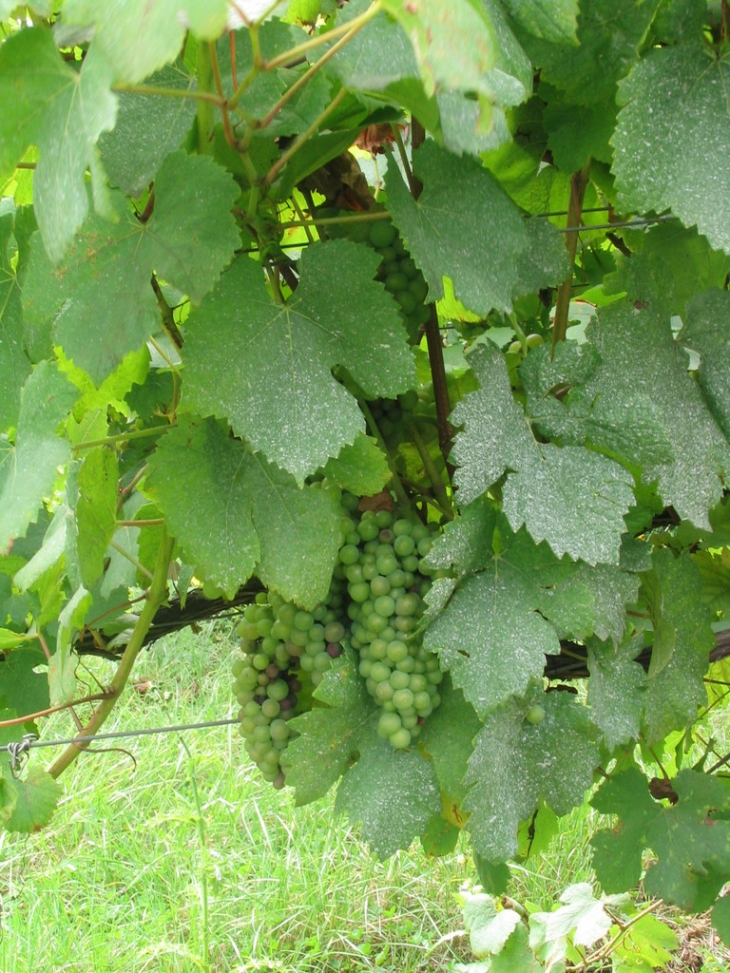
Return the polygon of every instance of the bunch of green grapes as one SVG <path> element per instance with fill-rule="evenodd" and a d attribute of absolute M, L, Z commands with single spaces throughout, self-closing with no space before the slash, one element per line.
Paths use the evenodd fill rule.
<path fill-rule="evenodd" d="M 397 749 L 406 749 L 419 733 L 424 722 L 440 701 L 438 687 L 443 677 L 436 657 L 424 650 L 419 632 L 419 622 L 424 609 L 423 599 L 430 586 L 432 570 L 423 562 L 432 545 L 431 533 L 423 524 L 406 519 L 394 520 L 389 511 L 366 511 L 353 527 L 339 553 L 339 561 L 346 579 L 349 602 L 347 613 L 350 620 L 350 644 L 360 654 L 359 670 L 370 694 L 383 711 L 377 731 Z"/>
<path fill-rule="evenodd" d="M 341 642 L 345 635 L 345 628 L 339 618 L 344 601 L 341 581 L 334 578 L 326 604 L 320 604 L 311 612 L 303 611 L 273 592 L 260 593 L 253 604 L 247 606 L 238 628 L 243 656 L 233 663 L 234 690 L 239 706 L 240 732 L 245 741 L 246 750 L 265 778 L 279 789 L 285 782 L 280 758 L 292 734 L 288 721 L 295 715 L 305 682 L 308 690 L 319 684 L 324 673 L 342 652 Z"/>

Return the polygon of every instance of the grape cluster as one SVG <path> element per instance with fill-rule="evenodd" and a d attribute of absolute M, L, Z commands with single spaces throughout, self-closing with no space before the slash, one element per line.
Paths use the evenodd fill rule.
<path fill-rule="evenodd" d="M 431 569 L 423 561 L 432 544 L 430 532 L 423 524 L 406 519 L 393 520 L 389 511 L 366 511 L 352 529 L 339 553 L 339 561 L 346 579 L 349 602 L 347 613 L 351 623 L 350 644 L 360 655 L 359 670 L 370 694 L 383 711 L 377 731 L 397 749 L 407 748 L 419 733 L 425 719 L 439 703 L 438 687 L 443 677 L 436 658 L 424 650 L 418 633 L 419 621 L 424 609 L 423 598 L 430 586 Z"/>
<path fill-rule="evenodd" d="M 285 785 L 280 757 L 292 734 L 288 722 L 295 714 L 306 682 L 308 692 L 320 682 L 324 673 L 342 652 L 341 641 L 345 635 L 345 627 L 339 619 L 338 611 L 344 603 L 341 582 L 334 578 L 326 604 L 319 605 L 311 612 L 303 611 L 273 592 L 260 593 L 253 604 L 247 606 L 238 628 L 243 656 L 233 663 L 234 691 L 239 705 L 240 733 L 244 737 L 246 749 L 266 779 L 278 787 Z"/>
<path fill-rule="evenodd" d="M 311 612 L 300 609 L 275 592 L 261 592 L 245 610 L 238 628 L 243 656 L 233 663 L 234 690 L 239 706 L 240 731 L 248 753 L 266 779 L 279 789 L 286 782 L 280 759 L 293 733 L 288 720 L 311 707 L 311 694 L 335 659 L 341 655 L 345 638 L 359 656 L 359 671 L 371 696 L 382 710 L 377 731 L 397 749 L 406 749 L 421 730 L 424 720 L 439 703 L 438 687 L 443 677 L 436 657 L 424 651 L 418 627 L 433 573 L 424 560 L 432 545 L 431 531 L 418 521 L 395 519 L 388 510 L 358 512 L 358 498 L 348 494 L 343 497 L 340 551 L 327 598 Z"/>
<path fill-rule="evenodd" d="M 424 303 L 428 292 L 428 286 L 421 272 L 410 257 L 396 228 L 388 218 L 376 221 L 366 221 L 348 224 L 338 230 L 330 231 L 331 236 L 345 236 L 354 241 L 368 244 L 379 254 L 381 261 L 376 276 L 397 302 L 411 342 L 417 343 L 421 328 L 429 318 L 430 310 Z M 344 210 L 340 215 L 353 216 Z"/>

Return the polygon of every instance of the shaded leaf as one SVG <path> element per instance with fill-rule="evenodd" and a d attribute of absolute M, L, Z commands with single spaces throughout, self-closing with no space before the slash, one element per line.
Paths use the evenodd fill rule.
<path fill-rule="evenodd" d="M 228 0 L 160 0 L 152 4 L 145 0 L 130 0 L 112 5 L 100 4 L 93 0 L 65 0 L 63 11 L 64 23 L 81 26 L 94 25 L 94 44 L 102 50 L 115 71 L 115 80 L 136 83 L 176 58 L 188 28 L 199 40 L 215 40 L 220 36 L 226 25 L 229 8 Z"/>
<path fill-rule="evenodd" d="M 31 370 L 30 363 L 23 349 L 23 324 L 20 292 L 12 262 L 11 238 L 14 222 L 12 212 L 0 211 L 0 387 L 3 391 L 0 397 L 0 429 L 5 430 L 17 424 L 20 407 L 21 390 Z"/>
<path fill-rule="evenodd" d="M 386 457 L 373 438 L 360 433 L 355 439 L 353 445 L 345 444 L 336 458 L 330 458 L 324 468 L 325 476 L 337 483 L 342 489 L 347 490 L 358 496 L 371 496 L 380 492 L 392 476 Z"/>
<path fill-rule="evenodd" d="M 21 405 L 15 446 L 0 438 L 0 552 L 6 548 L 11 539 L 23 535 L 31 522 L 35 520 L 44 497 L 51 494 L 58 467 L 67 462 L 71 455 L 69 442 L 57 436 L 58 427 L 66 420 L 77 397 L 77 391 L 51 362 L 41 362 L 28 379 L 21 393 Z"/>
<path fill-rule="evenodd" d="M 118 96 L 118 105 L 116 123 L 112 131 L 102 135 L 98 142 L 101 158 L 112 185 L 116 185 L 132 196 L 139 197 L 153 179 L 167 154 L 178 149 L 189 130 L 195 114 L 195 100 L 191 98 L 145 95 L 122 91 Z M 195 78 L 187 73 L 182 64 L 164 68 L 146 80 L 148 85 L 178 92 L 195 92 L 197 85 Z"/>
<path fill-rule="evenodd" d="M 120 202 L 120 222 L 113 224 L 93 216 L 81 230 L 64 262 L 53 271 L 39 248 L 34 246 L 23 295 L 26 318 L 35 322 L 53 319 L 55 341 L 63 346 L 65 354 L 88 373 L 97 384 L 118 367 L 123 358 L 160 329 L 160 313 L 150 281 L 153 271 L 198 303 L 211 288 L 240 240 L 230 211 L 238 190 L 231 177 L 207 158 L 188 156 L 181 152 L 169 155 L 156 176 L 154 213 L 146 222 L 140 222 L 132 211 Z"/>
<path fill-rule="evenodd" d="M 36 216 L 46 250 L 53 263 L 60 259 L 87 214 L 88 196 L 85 180 L 86 169 L 90 166 L 95 190 L 100 192 L 104 179 L 97 159 L 95 144 L 101 132 L 113 128 L 117 101 L 110 89 L 111 75 L 103 58 L 90 51 L 78 73 L 65 63 L 57 50 L 50 31 L 43 28 L 26 28 L 11 34 L 0 49 L 0 103 L 4 104 L 0 126 L 0 173 L 9 172 L 31 143 L 38 145 L 40 156 L 34 175 L 33 196 Z"/>
<path fill-rule="evenodd" d="M 700 354 L 698 378 L 711 412 L 730 442 L 730 388 L 727 379 L 730 368 L 730 294 L 726 291 L 718 289 L 697 294 L 689 303 L 684 326 L 679 337 L 682 342 Z"/>

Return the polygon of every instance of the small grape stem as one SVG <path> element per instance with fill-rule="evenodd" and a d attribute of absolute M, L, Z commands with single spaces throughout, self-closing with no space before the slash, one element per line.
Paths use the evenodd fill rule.
<path fill-rule="evenodd" d="M 424 469 L 430 480 L 435 497 L 446 520 L 450 520 L 454 518 L 453 504 L 441 477 L 415 424 L 411 422 L 406 425 L 411 438 L 418 451 L 424 466 Z"/>
<path fill-rule="evenodd" d="M 579 229 L 565 233 L 565 242 L 569 257 L 569 272 L 566 278 L 559 287 L 557 295 L 555 317 L 553 328 L 552 347 L 553 354 L 557 343 L 564 340 L 566 336 L 572 288 L 573 272 Z M 581 213 L 584 196 L 589 181 L 591 160 L 585 166 L 573 175 L 571 182 L 571 191 L 566 226 L 571 227 L 579 227 L 581 220 Z"/>
<path fill-rule="evenodd" d="M 202 99 L 198 101 L 196 125 L 197 123 L 197 133 L 198 151 L 202 154 L 210 154 L 212 150 L 212 135 L 215 122 L 215 106 L 222 107 L 225 101 L 221 94 L 215 94 L 215 102 L 211 99 Z M 211 45 L 201 43 L 198 48 L 197 76 L 199 92 L 207 93 L 213 96 L 214 78 L 211 51 Z"/>
<path fill-rule="evenodd" d="M 123 433 L 101 439 L 87 441 L 75 444 L 72 448 L 75 453 L 88 449 L 94 448 L 98 446 L 112 445 L 116 443 L 154 436 L 159 436 L 161 432 L 161 428 L 151 428 L 149 429 L 137 430 L 127 433 Z"/>
<path fill-rule="evenodd" d="M 384 211 L 364 213 L 350 216 L 344 216 L 315 218 L 289 221 L 279 224 L 279 229 L 286 229 L 312 226 L 344 225 L 391 219 L 391 213 Z"/>
<path fill-rule="evenodd" d="M 223 89 L 216 47 L 211 41 L 208 45 L 213 78 L 217 92 L 221 98 L 225 99 L 225 93 Z M 224 100 L 224 104 L 221 107 L 224 135 L 229 146 L 235 148 L 235 138 L 232 131 L 229 113 L 227 105 Z M 235 47 L 234 45 L 232 57 L 232 67 L 235 72 Z"/>
<path fill-rule="evenodd" d="M 111 538 L 108 545 L 118 552 L 122 556 L 132 563 L 136 570 L 152 581 L 154 575 L 129 552 Z"/>
<path fill-rule="evenodd" d="M 206 102 L 214 106 L 222 107 L 223 101 L 221 97 L 208 91 L 200 90 L 194 91 L 139 84 L 116 83 L 111 86 L 113 92 L 138 94 L 145 96 L 158 96 L 176 98 L 191 99 L 201 102 Z M 17 167 L 29 168 L 31 164 L 21 164 Z"/>
<path fill-rule="evenodd" d="M 90 720 L 82 729 L 79 736 L 92 736 L 97 733 L 112 711 L 128 679 L 138 655 L 144 644 L 144 640 L 159 607 L 167 598 L 167 575 L 173 548 L 173 540 L 164 531 L 159 548 L 152 582 L 147 593 L 147 599 L 122 656 L 116 672 L 108 688 L 108 695 L 95 710 Z M 76 760 L 87 744 L 70 744 L 49 768 L 48 773 L 54 778 L 58 778 L 62 772 Z"/>

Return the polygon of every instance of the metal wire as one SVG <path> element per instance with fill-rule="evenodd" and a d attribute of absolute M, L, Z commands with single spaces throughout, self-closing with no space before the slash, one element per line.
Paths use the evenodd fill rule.
<path fill-rule="evenodd" d="M 238 718 L 229 718 L 198 723 L 173 725 L 161 727 L 121 731 L 108 731 L 89 735 L 53 740 L 38 740 L 34 734 L 25 734 L 22 741 L 14 741 L 5 745 L 0 745 L 0 751 L 9 753 L 12 765 L 17 766 L 20 760 L 30 749 L 83 744 L 100 740 L 107 740 L 141 736 L 159 735 L 166 733 L 231 725 L 238 723 Z"/>

